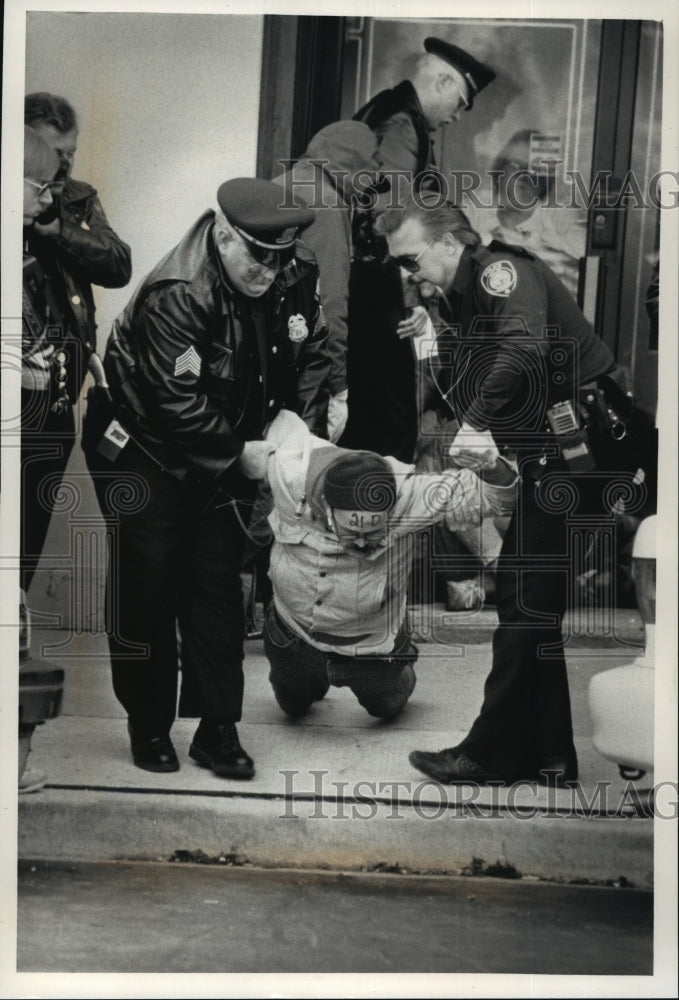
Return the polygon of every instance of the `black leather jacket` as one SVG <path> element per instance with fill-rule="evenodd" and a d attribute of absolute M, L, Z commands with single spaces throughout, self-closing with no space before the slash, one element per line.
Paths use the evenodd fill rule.
<path fill-rule="evenodd" d="M 168 471 L 182 479 L 220 483 L 242 451 L 245 441 L 261 438 L 267 424 L 283 406 L 295 410 L 318 436 L 326 436 L 329 362 L 326 330 L 316 297 L 317 271 L 314 264 L 298 257 L 260 298 L 249 298 L 231 287 L 213 241 L 214 212 L 206 212 L 171 252 L 149 274 L 113 326 L 103 362 L 118 419 L 134 440 Z M 306 337 L 298 342 L 291 340 L 289 319 L 302 316 Z"/>
<path fill-rule="evenodd" d="M 54 292 L 58 295 L 65 336 L 72 341 L 74 357 L 70 363 L 75 370 L 69 387 L 73 401 L 78 395 L 87 370 L 87 363 L 96 346 L 95 305 L 91 284 L 109 288 L 124 287 L 130 280 L 132 268 L 130 247 L 118 237 L 109 223 L 95 189 L 87 183 L 69 178 L 59 199 L 38 221 L 46 223 L 48 215 L 61 218 L 61 231 L 58 237 L 43 236 L 32 230 L 28 233 L 28 250 L 36 259 L 44 275 L 52 278 Z"/>

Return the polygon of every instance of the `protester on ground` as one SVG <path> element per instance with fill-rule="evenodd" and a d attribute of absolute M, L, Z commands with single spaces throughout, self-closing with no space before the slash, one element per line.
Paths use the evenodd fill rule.
<path fill-rule="evenodd" d="M 477 522 L 482 513 L 511 512 L 515 498 L 515 471 L 501 459 L 479 477 L 470 470 L 450 470 L 434 475 L 415 474 L 414 467 L 370 452 L 345 450 L 313 436 L 299 418 L 283 412 L 272 427 L 268 438 L 278 445 L 267 466 L 274 502 L 271 523 L 275 538 L 269 570 L 274 591 L 264 628 L 265 649 L 270 663 L 270 680 L 279 706 L 290 716 L 301 716 L 333 686 L 348 686 L 370 715 L 391 719 L 402 710 L 415 686 L 414 664 L 418 654 L 407 627 L 407 589 L 415 534 L 445 517 L 452 525 Z"/>

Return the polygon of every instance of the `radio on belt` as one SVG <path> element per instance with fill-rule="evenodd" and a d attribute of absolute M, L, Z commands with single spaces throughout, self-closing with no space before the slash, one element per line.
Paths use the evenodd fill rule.
<path fill-rule="evenodd" d="M 117 420 L 113 419 L 104 433 L 96 449 L 98 453 L 113 463 L 117 459 L 131 437 Z"/>
<path fill-rule="evenodd" d="M 559 444 L 562 455 L 570 470 L 574 472 L 582 472 L 591 471 L 597 466 L 589 446 L 586 427 L 581 428 L 579 418 L 571 400 L 566 400 L 554 404 L 548 409 L 546 415 L 551 428 Z"/>

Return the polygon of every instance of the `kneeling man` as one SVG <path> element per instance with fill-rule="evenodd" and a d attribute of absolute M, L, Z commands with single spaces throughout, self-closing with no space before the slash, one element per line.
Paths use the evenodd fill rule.
<path fill-rule="evenodd" d="M 325 695 L 331 685 L 348 686 L 371 716 L 391 719 L 402 710 L 414 688 L 416 679 L 413 667 L 419 653 L 408 632 L 406 618 L 407 587 L 416 533 L 444 517 L 452 528 L 478 521 L 482 515 L 510 514 L 515 500 L 515 471 L 497 455 L 494 466 L 477 474 L 468 469 L 451 469 L 437 474 L 415 474 L 413 466 L 371 452 L 342 449 L 314 436 L 296 415 L 282 412 L 267 435 L 276 448 L 270 457 L 267 469 L 275 506 L 269 520 L 275 537 L 269 569 L 274 596 L 267 613 L 264 632 L 265 651 L 270 662 L 270 680 L 279 706 L 290 716 L 300 716 Z"/>

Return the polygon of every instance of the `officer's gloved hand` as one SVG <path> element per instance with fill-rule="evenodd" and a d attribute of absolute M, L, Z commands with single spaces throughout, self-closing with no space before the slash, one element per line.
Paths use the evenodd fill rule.
<path fill-rule="evenodd" d="M 246 442 L 238 460 L 238 466 L 245 478 L 257 480 L 266 478 L 267 465 L 269 457 L 277 450 L 274 445 L 268 441 L 258 440 Z"/>
<path fill-rule="evenodd" d="M 487 430 L 479 431 L 463 422 L 449 449 L 449 455 L 456 466 L 478 469 L 493 468 L 500 456 L 491 433 Z"/>
<path fill-rule="evenodd" d="M 328 438 L 331 443 L 336 443 L 341 436 L 345 428 L 348 417 L 348 390 L 345 389 L 330 398 L 328 406 L 328 421 L 327 426 L 328 434 Z"/>

